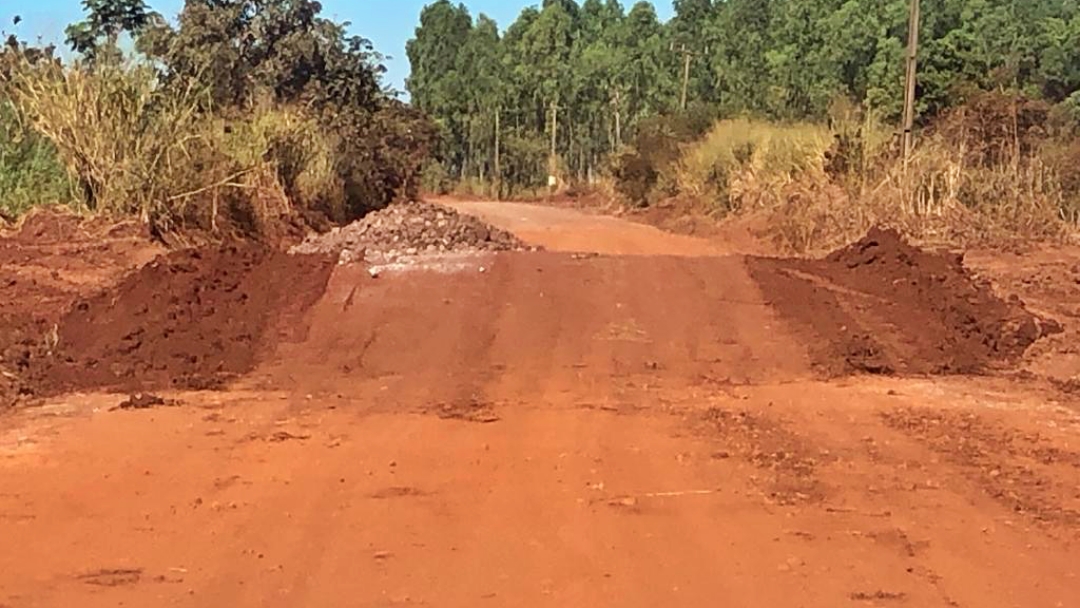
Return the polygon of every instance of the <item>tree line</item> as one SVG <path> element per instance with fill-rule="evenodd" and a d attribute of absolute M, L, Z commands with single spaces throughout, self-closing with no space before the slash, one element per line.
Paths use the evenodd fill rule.
<path fill-rule="evenodd" d="M 902 112 L 909 0 L 674 0 L 674 17 L 662 23 L 652 3 L 641 1 L 627 9 L 617 0 L 544 0 L 540 6 L 527 8 L 504 30 L 484 14 L 473 18 L 465 5 L 439 0 L 425 7 L 406 51 L 413 71 L 406 85 L 414 106 L 435 119 L 442 133 L 440 178 L 490 181 L 495 177 L 520 186 L 540 186 L 549 168 L 576 179 L 588 179 L 656 117 L 675 115 L 706 118 L 743 115 L 780 121 L 828 119 L 830 107 L 841 99 L 894 124 Z M 924 122 L 982 90 L 1008 90 L 1080 110 L 1080 3 L 1075 0 L 923 0 L 917 115 Z"/>

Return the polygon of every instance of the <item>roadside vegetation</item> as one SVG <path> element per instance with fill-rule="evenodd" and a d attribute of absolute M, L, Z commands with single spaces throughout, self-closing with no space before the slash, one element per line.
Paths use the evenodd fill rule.
<path fill-rule="evenodd" d="M 549 194 L 549 175 L 562 193 L 595 190 L 640 208 L 674 201 L 690 211 L 720 217 L 752 217 L 781 248 L 798 251 L 832 247 L 876 224 L 893 225 L 924 241 L 971 243 L 1016 238 L 1058 238 L 1076 231 L 1080 209 L 1080 4 L 1058 0 L 923 0 L 916 147 L 905 163 L 897 133 L 902 108 L 908 0 L 674 0 L 674 17 L 663 23 L 649 1 L 625 7 L 616 0 L 546 0 L 503 27 L 448 0 L 426 5 L 406 52 L 412 67 L 406 104 L 381 82 L 383 57 L 366 41 L 324 16 L 315 0 L 187 0 L 179 15 L 164 17 L 141 0 L 82 0 L 86 19 L 67 27 L 67 53 L 8 36 L 0 51 L 0 217 L 11 221 L 37 205 L 62 204 L 84 211 L 139 216 L 162 238 L 220 238 L 233 234 L 271 238 L 302 225 L 325 229 L 424 190 L 504 198 Z"/>
<path fill-rule="evenodd" d="M 510 198 L 546 192 L 549 173 L 558 177 L 561 190 L 598 188 L 638 207 L 674 200 L 715 216 L 754 214 L 765 217 L 766 234 L 787 250 L 826 249 L 879 223 L 896 226 L 921 239 L 966 243 L 1007 238 L 1055 238 L 1074 230 L 1080 208 L 1080 52 L 1080 4 L 1058 0 L 924 0 L 919 65 L 916 148 L 908 163 L 903 162 L 898 134 L 902 110 L 909 0 L 674 0 L 675 17 L 663 24 L 651 3 L 641 1 L 627 8 L 615 0 L 547 0 L 502 29 L 484 14 L 473 18 L 465 6 L 441 0 L 426 6 L 408 50 L 413 72 L 407 85 L 414 104 L 438 123 L 442 143 L 424 171 L 425 188 Z"/>
<path fill-rule="evenodd" d="M 434 144 L 435 129 L 427 119 L 383 89 L 381 58 L 367 40 L 347 34 L 345 26 L 320 16 L 320 3 L 309 0 L 189 0 L 174 21 L 167 20 L 139 0 L 84 0 L 86 19 L 66 29 L 73 56 L 62 61 L 56 48 L 32 46 L 9 35 L 0 57 L 0 213 L 12 219 L 35 205 L 59 203 L 90 212 L 140 216 L 161 238 L 189 234 L 211 239 L 232 235 L 270 237 L 303 223 L 317 227 L 349 221 L 395 200 L 416 195 L 420 166 Z"/>

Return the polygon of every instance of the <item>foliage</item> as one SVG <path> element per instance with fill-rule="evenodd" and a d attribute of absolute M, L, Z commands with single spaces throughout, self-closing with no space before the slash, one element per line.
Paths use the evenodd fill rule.
<path fill-rule="evenodd" d="M 0 216 L 11 220 L 36 205 L 47 204 L 59 204 L 69 201 L 71 194 L 71 185 L 52 145 L 22 123 L 9 103 L 4 103 L 0 108 Z"/>
<path fill-rule="evenodd" d="M 809 124 L 782 125 L 757 121 L 723 121 L 707 138 L 685 148 L 680 164 L 680 193 L 722 213 L 765 214 L 765 232 L 782 248 L 796 252 L 827 251 L 859 237 L 872 225 L 890 225 L 926 242 L 977 244 L 1021 238 L 1057 238 L 1076 222 L 1080 196 L 1072 183 L 1080 148 L 1051 138 L 1047 127 L 1049 116 L 1044 102 L 1010 94 L 984 93 L 931 122 L 919 147 L 906 166 L 889 139 L 881 137 L 870 121 L 853 117 L 848 125 L 835 121 L 832 130 Z M 844 148 L 857 151 L 844 163 L 835 163 L 836 155 Z"/>
<path fill-rule="evenodd" d="M 54 146 L 28 125 L 4 91 L 3 85 L 23 63 L 37 65 L 55 61 L 52 48 L 29 48 L 11 36 L 0 49 L 0 218 L 11 220 L 36 205 L 65 203 L 71 200 L 72 186 Z"/>
<path fill-rule="evenodd" d="M 781 125 L 744 119 L 720 121 L 701 142 L 688 147 L 679 160 L 677 169 L 679 192 L 709 203 L 727 212 L 770 204 L 774 201 L 755 200 L 756 196 L 780 191 L 783 185 L 804 174 L 823 175 L 825 154 L 832 140 L 826 128 L 811 124 Z"/>
<path fill-rule="evenodd" d="M 141 215 L 160 235 L 185 228 L 259 235 L 276 233 L 275 223 L 293 223 L 299 217 L 316 226 L 352 220 L 395 199 L 416 196 L 419 170 L 438 141 L 436 130 L 426 118 L 382 89 L 380 57 L 366 39 L 347 34 L 346 25 L 321 17 L 321 4 L 312 0 L 187 0 L 174 26 L 140 0 L 83 0 L 87 19 L 68 28 L 68 41 L 78 56 L 65 66 L 44 51 L 12 41 L 0 66 L 0 102 L 8 101 L 15 123 L 29 128 L 27 142 L 39 142 L 74 186 L 74 201 L 90 211 Z M 122 52 L 130 38 L 137 54 Z M 0 146 L 0 164 L 8 157 Z"/>
<path fill-rule="evenodd" d="M 500 33 L 485 15 L 473 19 L 464 5 L 438 0 L 424 8 L 408 53 L 413 68 L 408 87 L 415 104 L 436 119 L 446 134 L 441 154 L 448 176 L 495 179 L 496 124 L 549 142 L 548 158 L 539 159 L 538 173 L 555 157 L 571 179 L 589 181 L 602 166 L 628 167 L 624 149 L 651 120 L 682 113 L 683 84 L 690 103 L 715 108 L 726 117 L 744 116 L 783 121 L 825 121 L 837 99 L 845 99 L 882 122 L 895 126 L 902 109 L 908 0 L 675 0 L 675 17 L 661 24 L 650 2 L 638 2 L 626 9 L 616 0 L 548 0 L 526 10 Z M 1053 105 L 1067 102 L 1080 88 L 1080 3 L 1060 0 L 923 0 L 918 112 L 923 125 L 985 90 L 1015 90 Z"/>
<path fill-rule="evenodd" d="M 68 44 L 78 53 L 90 60 L 96 59 L 103 51 L 109 61 L 118 58 L 117 42 L 121 34 L 125 32 L 137 34 L 155 18 L 143 0 L 83 0 L 82 5 L 87 15 L 87 20 L 69 25 L 66 30 Z"/>

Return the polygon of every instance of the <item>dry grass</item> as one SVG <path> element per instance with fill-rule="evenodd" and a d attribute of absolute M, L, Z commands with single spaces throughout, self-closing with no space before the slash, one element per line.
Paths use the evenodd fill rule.
<path fill-rule="evenodd" d="M 1036 240 L 1057 240 L 1076 234 L 1076 194 L 1061 186 L 1058 169 L 1046 163 L 1042 149 L 1036 146 L 998 146 L 992 155 L 983 154 L 986 142 L 971 134 L 943 131 L 923 139 L 906 166 L 877 130 L 858 129 L 857 150 L 838 150 L 841 133 L 813 125 L 778 125 L 743 120 L 720 122 L 707 138 L 684 149 L 678 176 L 679 192 L 721 213 L 767 217 L 765 234 L 779 249 L 792 253 L 821 253 L 861 237 L 873 225 L 896 227 L 918 242 L 929 244 L 981 245 Z M 852 162 L 835 163 L 840 153 L 852 155 Z"/>
<path fill-rule="evenodd" d="M 255 234 L 270 220 L 292 214 L 294 202 L 342 206 L 344 195 L 335 163 L 334 143 L 317 124 L 298 110 L 265 106 L 229 119 L 214 115 L 201 89 L 163 87 L 152 66 L 136 63 L 75 64 L 71 66 L 23 62 L 2 86 L 22 121 L 38 135 L 50 143 L 74 186 L 74 205 L 90 212 L 140 217 L 161 232 L 172 232 L 179 228 L 197 228 L 216 233 L 223 228 Z"/>
<path fill-rule="evenodd" d="M 787 184 L 805 175 L 823 174 L 825 153 L 831 140 L 828 130 L 820 126 L 808 124 L 780 125 L 744 119 L 720 121 L 704 139 L 684 149 L 681 159 L 676 165 L 676 182 L 678 191 L 684 195 L 700 199 L 725 211 L 737 211 L 775 204 L 774 196 L 783 190 Z"/>
<path fill-rule="evenodd" d="M 873 225 L 895 227 L 922 244 L 975 246 L 1064 239 L 1076 229 L 1063 216 L 1067 196 L 1057 185 L 1054 173 L 1036 157 L 1022 163 L 987 166 L 966 165 L 964 143 L 935 138 L 922 144 L 913 155 L 906 170 L 902 161 L 889 161 L 869 175 L 870 180 L 858 180 L 866 185 L 838 184 L 807 173 L 780 192 L 781 203 L 769 209 L 772 240 L 783 249 L 798 253 L 823 252 L 856 239 Z"/>
<path fill-rule="evenodd" d="M 195 91 L 185 91 L 180 95 L 165 95 L 158 86 L 156 76 L 150 66 L 106 66 L 90 69 L 79 66 L 67 69 L 52 62 L 34 65 L 26 64 L 14 72 L 8 88 L 13 102 L 34 130 L 53 144 L 69 174 L 78 185 L 81 201 L 89 210 L 141 215 L 145 219 L 183 202 L 194 195 L 230 182 L 237 175 L 216 175 L 202 166 L 209 145 L 205 122 L 200 118 Z"/>

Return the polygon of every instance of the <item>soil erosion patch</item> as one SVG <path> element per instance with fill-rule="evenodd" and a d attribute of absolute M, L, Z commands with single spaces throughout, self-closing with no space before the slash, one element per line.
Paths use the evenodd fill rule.
<path fill-rule="evenodd" d="M 143 390 L 169 387 L 199 389 L 217 388 L 229 379 L 253 369 L 259 354 L 285 336 L 282 332 L 301 323 L 302 313 L 322 296 L 334 262 L 325 256 L 295 256 L 253 245 L 231 245 L 218 248 L 181 251 L 168 254 L 136 271 L 114 288 L 76 302 L 49 337 L 34 347 L 27 364 L 32 393 L 39 396 L 86 389 Z"/>
<path fill-rule="evenodd" d="M 1029 313 L 1019 299 L 1004 301 L 994 295 L 988 283 L 979 281 L 964 267 L 962 254 L 928 252 L 909 245 L 896 231 L 872 229 L 865 238 L 822 259 L 810 260 L 751 258 L 747 261 L 752 274 L 776 308 L 806 335 L 815 364 L 828 374 L 858 373 L 975 374 L 1015 362 L 1038 338 L 1061 330 L 1057 324 Z"/>

